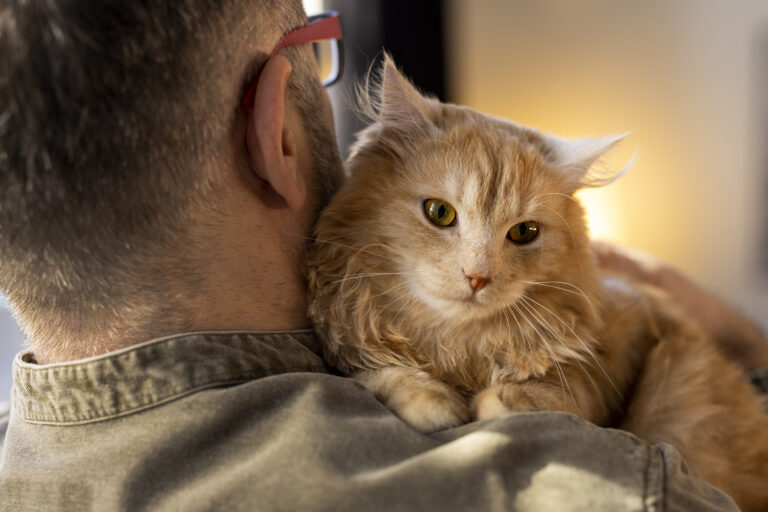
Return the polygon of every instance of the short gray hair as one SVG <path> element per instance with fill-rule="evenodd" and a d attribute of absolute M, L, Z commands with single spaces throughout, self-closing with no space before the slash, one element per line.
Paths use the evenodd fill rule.
<path fill-rule="evenodd" d="M 239 96 L 266 57 L 264 31 L 282 33 L 307 22 L 300 0 L 199 0 L 110 2 L 83 0 L 75 2 L 6 1 L 0 9 L 0 292 L 6 295 L 25 328 L 45 321 L 45 312 L 77 311 L 83 317 L 72 326 L 87 323 L 87 314 L 112 307 L 153 280 L 147 273 L 156 254 L 188 250 L 185 234 L 194 216 L 217 190 L 213 162 L 226 147 L 238 110 Z"/>

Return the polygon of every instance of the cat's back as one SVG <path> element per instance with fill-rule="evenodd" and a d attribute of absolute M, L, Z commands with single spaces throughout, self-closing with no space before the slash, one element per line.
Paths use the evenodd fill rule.
<path fill-rule="evenodd" d="M 762 399 L 747 381 L 739 368 L 720 353 L 701 327 L 665 294 L 651 287 L 637 285 L 606 275 L 603 281 L 606 294 L 603 337 L 606 341 L 607 357 L 611 357 L 611 342 L 621 338 L 635 340 L 624 350 L 635 350 L 635 373 L 624 418 L 618 426 L 651 443 L 671 443 L 682 453 L 692 475 L 705 479 L 728 493 L 746 510 L 766 510 L 768 503 L 768 439 L 764 436 L 768 429 L 768 416 Z M 634 370 L 628 367 L 627 376 Z"/>

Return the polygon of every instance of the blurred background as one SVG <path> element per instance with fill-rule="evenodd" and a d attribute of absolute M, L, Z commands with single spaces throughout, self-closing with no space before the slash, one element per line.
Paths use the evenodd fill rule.
<path fill-rule="evenodd" d="M 641 2 L 606 0 L 471 0 L 304 0 L 309 14 L 331 9 L 340 11 L 345 35 L 345 77 L 329 89 L 334 105 L 340 146 L 343 152 L 362 123 L 351 113 L 353 84 L 385 47 L 419 87 L 447 101 L 468 105 L 484 112 L 567 137 L 578 137 L 633 132 L 608 159 L 619 168 L 637 152 L 640 158 L 630 173 L 608 188 L 582 192 L 593 236 L 652 253 L 677 267 L 768 329 L 768 3 L 764 0 L 648 0 Z M 0 297 L 0 402 L 10 395 L 10 362 L 24 341 Z"/>

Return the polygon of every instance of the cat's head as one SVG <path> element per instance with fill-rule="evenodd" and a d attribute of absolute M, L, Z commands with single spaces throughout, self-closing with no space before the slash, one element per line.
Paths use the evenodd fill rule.
<path fill-rule="evenodd" d="M 492 316 L 503 309 L 515 307 L 527 290 L 551 291 L 558 288 L 575 292 L 595 275 L 582 208 L 572 195 L 582 187 L 603 184 L 615 176 L 592 171 L 601 156 L 622 137 L 566 140 L 421 95 L 396 68 L 391 59 L 385 58 L 379 77 L 367 91 L 365 99 L 373 110 L 373 124 L 361 132 L 346 166 L 350 178 L 330 207 L 327 215 L 338 220 L 346 234 L 345 243 L 382 256 L 382 260 L 367 271 L 374 280 L 377 273 L 391 285 L 392 293 L 409 297 L 445 321 Z M 327 232 L 324 236 L 343 236 L 336 232 Z M 548 307 L 559 307 L 556 301 Z"/>

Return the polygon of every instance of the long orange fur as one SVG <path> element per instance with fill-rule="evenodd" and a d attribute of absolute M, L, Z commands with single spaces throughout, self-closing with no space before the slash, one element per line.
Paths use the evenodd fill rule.
<path fill-rule="evenodd" d="M 590 245 L 582 207 L 573 195 L 579 188 L 609 183 L 615 176 L 598 170 L 600 156 L 621 138 L 568 140 L 421 96 L 386 58 L 377 84 L 367 95 L 376 121 L 360 133 L 346 167 L 350 176 L 316 224 L 316 242 L 308 253 L 309 310 L 330 363 L 354 376 L 406 421 L 421 430 L 430 431 L 522 410 L 557 410 L 576 414 L 599 425 L 621 426 L 652 443 L 670 442 L 682 453 L 692 473 L 727 491 L 744 510 L 768 510 L 768 417 L 761 401 L 737 368 L 723 358 L 701 332 L 660 293 L 599 272 Z M 457 209 L 457 224 L 443 229 L 430 223 L 422 210 L 425 199 L 445 200 Z M 506 238 L 506 232 L 518 222 L 538 221 L 541 235 L 528 245 L 516 245 Z M 473 292 L 467 276 L 481 274 L 490 280 L 481 290 Z"/>

